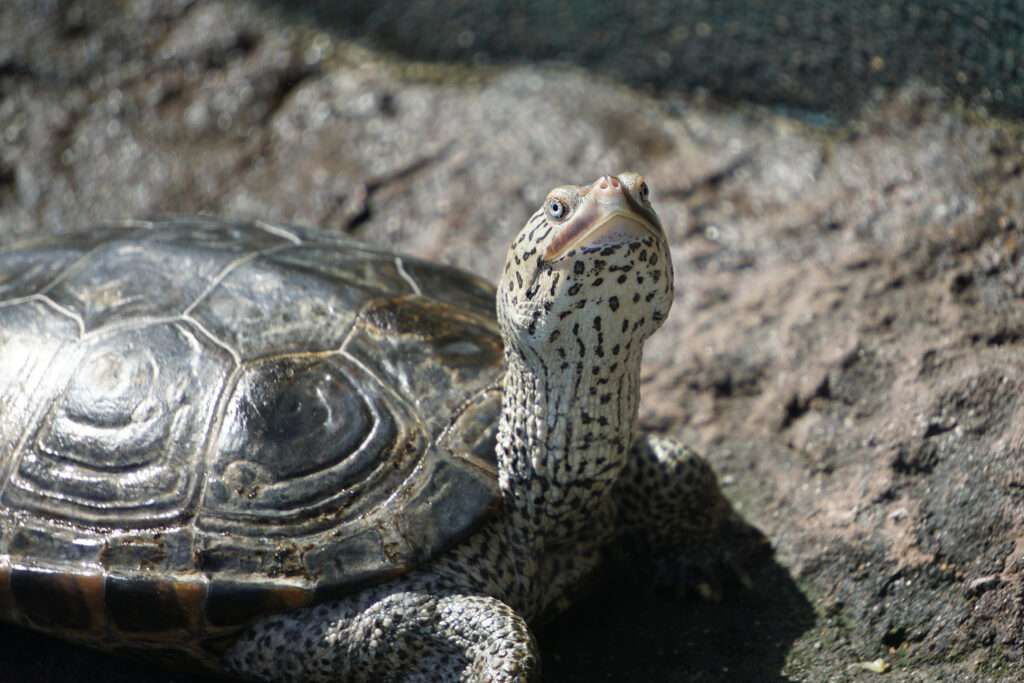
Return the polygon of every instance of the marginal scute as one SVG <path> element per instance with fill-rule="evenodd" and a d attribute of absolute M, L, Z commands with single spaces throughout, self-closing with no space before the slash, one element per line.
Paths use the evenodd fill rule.
<path fill-rule="evenodd" d="M 13 569 L 10 579 L 10 587 L 14 602 L 19 612 L 33 627 L 54 632 L 73 632 L 79 634 L 96 633 L 102 628 L 103 577 L 95 573 L 77 573 L 70 571 L 57 572 L 45 569 L 24 567 Z"/>
<path fill-rule="evenodd" d="M 105 606 L 107 617 L 119 636 L 127 639 L 160 637 L 168 639 L 181 638 L 199 630 L 198 615 L 205 596 L 205 587 L 201 582 L 169 581 L 142 574 L 138 576 L 107 576 L 105 583 Z"/>
<path fill-rule="evenodd" d="M 212 628 L 235 627 L 248 624 L 260 615 L 280 612 L 305 606 L 311 602 L 312 592 L 296 587 L 279 586 L 271 591 L 243 579 L 237 580 L 215 580 L 210 583 L 206 597 L 205 614 L 208 625 Z"/>
<path fill-rule="evenodd" d="M 18 614 L 11 591 L 10 585 L 11 569 L 8 564 L 0 565 L 0 619 L 10 622 L 16 620 Z"/>

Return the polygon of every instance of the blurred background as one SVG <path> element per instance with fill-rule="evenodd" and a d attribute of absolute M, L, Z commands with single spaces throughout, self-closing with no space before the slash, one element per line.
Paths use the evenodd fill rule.
<path fill-rule="evenodd" d="M 888 681 L 1021 679 L 1024 470 L 1024 242 L 1021 237 L 1024 178 L 1024 7 L 1012 0 L 844 3 L 803 0 L 551 2 L 178 0 L 0 0 L 0 248 L 33 234 L 67 232 L 127 218 L 189 213 L 313 225 L 496 278 L 508 242 L 552 186 L 631 168 L 646 175 L 672 245 L 678 292 L 671 319 L 647 347 L 642 426 L 688 440 L 706 451 L 737 509 L 770 538 L 775 557 L 751 562 L 754 589 L 732 588 L 718 605 L 601 582 L 583 603 L 539 632 L 547 681 L 861 681 L 888 667 Z M 198 681 L 171 671 L 106 657 L 7 626 L 0 680 Z"/>

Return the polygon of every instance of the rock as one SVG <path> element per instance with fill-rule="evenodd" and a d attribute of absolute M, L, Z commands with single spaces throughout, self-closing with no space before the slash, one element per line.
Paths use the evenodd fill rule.
<path fill-rule="evenodd" d="M 608 584 L 540 633 L 548 680 L 847 680 L 855 664 L 880 658 L 892 665 L 888 680 L 984 680 L 1024 677 L 1021 652 L 1024 500 L 1024 136 L 1014 122 L 968 116 L 936 89 L 915 82 L 880 94 L 838 124 L 818 127 L 763 107 L 716 103 L 665 91 L 657 99 L 573 67 L 478 68 L 410 61 L 371 52 L 294 18 L 249 4 L 216 2 L 48 4 L 11 0 L 0 5 L 0 239 L 79 229 L 101 221 L 156 214 L 202 212 L 312 224 L 495 276 L 510 238 L 552 184 L 632 167 L 647 175 L 672 244 L 678 294 L 671 317 L 647 348 L 642 422 L 704 448 L 741 513 L 771 538 L 776 555 L 751 566 L 755 588 L 728 592 L 721 605 L 643 595 Z M 0 667 L 2 680 L 134 680 L 197 680 L 159 669 L 140 668 L 4 626 L 9 649 Z"/>

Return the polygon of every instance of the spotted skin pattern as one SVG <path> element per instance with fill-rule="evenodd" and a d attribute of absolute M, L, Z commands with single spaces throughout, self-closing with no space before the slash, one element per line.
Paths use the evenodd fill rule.
<path fill-rule="evenodd" d="M 267 618 L 247 631 L 226 654 L 229 667 L 244 676 L 269 681 L 450 681 L 522 683 L 539 679 L 540 658 L 527 622 L 561 612 L 621 534 L 647 538 L 643 546 L 668 557 L 666 566 L 689 566 L 688 550 L 702 546 L 731 512 L 706 464 L 686 448 L 670 441 L 636 434 L 642 344 L 665 320 L 673 299 L 673 276 L 667 243 L 639 174 L 602 177 L 590 185 L 557 187 L 512 243 L 498 291 L 497 311 L 504 341 L 507 368 L 497 448 L 502 505 L 477 533 L 433 561 L 397 579 L 321 605 Z"/>

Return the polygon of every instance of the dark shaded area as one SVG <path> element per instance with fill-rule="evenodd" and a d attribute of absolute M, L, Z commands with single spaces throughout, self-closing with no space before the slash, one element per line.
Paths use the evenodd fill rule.
<path fill-rule="evenodd" d="M 598 584 L 592 592 L 555 621 L 538 629 L 537 637 L 543 654 L 544 680 L 553 683 L 582 683 L 592 681 L 643 681 L 653 683 L 684 681 L 695 683 L 731 683 L 737 681 L 781 682 L 791 680 L 781 674 L 788 654 L 795 641 L 816 623 L 813 609 L 783 567 L 765 560 L 751 567 L 752 589 L 729 586 L 720 602 L 641 591 L 610 579 Z"/>
<path fill-rule="evenodd" d="M 778 1 L 648 0 L 624 3 L 575 1 L 554 5 L 544 0 L 451 3 L 443 0 L 399 0 L 343 2 L 312 0 L 296 10 L 294 4 L 262 0 L 268 6 L 309 18 L 322 28 L 410 58 L 504 65 L 555 61 L 574 64 L 612 77 L 634 87 L 687 92 L 703 88 L 720 97 L 777 105 L 847 117 L 878 87 L 892 89 L 914 78 L 943 86 L 973 102 L 1007 112 L 1024 113 L 1024 18 L 1016 1 L 946 0 L 935 2 L 904 0 L 870 3 L 793 0 Z"/>
<path fill-rule="evenodd" d="M 143 681 L 150 683 L 205 683 L 218 680 L 194 674 L 180 673 L 162 666 L 120 657 L 79 646 L 5 623 L 0 623 L 0 639 L 4 644 L 4 656 L 0 663 L 0 680 L 13 682 L 79 683 L 100 680 L 110 683 L 136 683 Z"/>

